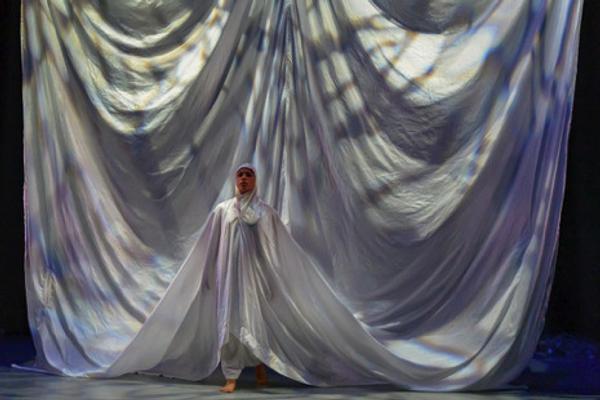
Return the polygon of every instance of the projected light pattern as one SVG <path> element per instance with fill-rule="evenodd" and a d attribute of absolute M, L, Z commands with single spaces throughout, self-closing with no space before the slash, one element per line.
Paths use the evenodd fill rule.
<path fill-rule="evenodd" d="M 233 195 L 229 172 L 243 161 L 252 161 L 260 170 L 259 193 L 278 211 L 295 238 L 314 259 L 351 312 L 388 351 L 415 365 L 411 378 L 385 379 L 406 387 L 436 390 L 490 388 L 515 377 L 527 363 L 539 336 L 552 277 L 564 185 L 567 138 L 572 105 L 582 0 L 419 0 L 395 1 L 383 0 L 105 1 L 23 0 L 23 96 L 25 119 L 26 274 L 29 311 L 40 366 L 58 373 L 99 375 L 117 358 L 148 317 L 190 251 L 212 206 Z M 436 381 L 419 381 L 417 370 L 442 368 Z"/>

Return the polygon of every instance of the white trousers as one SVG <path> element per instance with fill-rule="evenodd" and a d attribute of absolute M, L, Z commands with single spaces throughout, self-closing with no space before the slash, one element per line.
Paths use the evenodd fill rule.
<path fill-rule="evenodd" d="M 221 349 L 221 365 L 222 371 L 226 379 L 238 379 L 241 372 L 244 367 L 249 367 L 258 365 L 262 362 L 254 356 L 251 351 L 234 336 L 230 334 L 226 343 Z"/>

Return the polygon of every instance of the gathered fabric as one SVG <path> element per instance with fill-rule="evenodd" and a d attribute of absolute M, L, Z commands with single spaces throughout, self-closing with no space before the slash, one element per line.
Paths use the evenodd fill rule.
<path fill-rule="evenodd" d="M 564 187 L 569 125 L 572 111 L 582 0 L 404 0 L 330 0 L 99 1 L 25 0 L 22 12 L 24 143 L 25 271 L 29 322 L 36 350 L 35 367 L 58 374 L 85 377 L 114 377 L 133 372 L 156 373 L 199 381 L 217 369 L 226 339 L 234 336 L 258 361 L 299 382 L 320 386 L 391 383 L 408 389 L 437 391 L 496 388 L 517 376 L 527 364 L 542 330 L 554 268 Z M 236 193 L 230 173 L 247 161 L 257 177 L 255 191 Z"/>

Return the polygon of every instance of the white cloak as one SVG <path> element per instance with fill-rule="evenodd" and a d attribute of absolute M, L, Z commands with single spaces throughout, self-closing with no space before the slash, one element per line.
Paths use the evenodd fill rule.
<path fill-rule="evenodd" d="M 217 205 L 206 221 L 195 247 L 138 333 L 111 365 L 87 376 L 116 376 L 137 370 L 190 380 L 199 380 L 211 374 L 219 363 L 220 350 L 228 334 L 234 335 L 260 360 L 274 370 L 294 380 L 318 386 L 383 383 L 390 380 L 423 382 L 440 378 L 431 367 L 422 369 L 422 375 L 415 374 L 420 368 L 395 356 L 370 335 L 338 298 L 308 256 L 291 237 L 274 209 L 258 198 L 254 200 L 250 212 L 257 213 L 258 221 L 253 226 L 238 218 L 234 206 L 236 199 L 232 198 Z M 405 369 L 413 372 L 403 376 Z"/>

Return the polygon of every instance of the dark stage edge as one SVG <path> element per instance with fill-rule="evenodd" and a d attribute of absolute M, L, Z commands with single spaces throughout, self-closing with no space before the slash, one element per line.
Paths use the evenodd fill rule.
<path fill-rule="evenodd" d="M 34 373 L 10 368 L 11 363 L 22 363 L 33 358 L 34 352 L 30 339 L 10 337 L 0 338 L 0 399 L 196 399 L 201 398 L 224 399 L 387 399 L 425 400 L 528 399 L 600 399 L 600 366 L 598 361 L 599 349 L 595 343 L 564 335 L 542 339 L 535 356 L 526 370 L 508 389 L 495 391 L 471 393 L 431 393 L 402 391 L 393 386 L 370 386 L 319 388 L 306 386 L 269 371 L 270 386 L 266 388 L 256 388 L 254 382 L 254 372 L 252 368 L 245 370 L 239 381 L 238 390 L 232 394 L 223 394 L 218 391 L 224 380 L 219 370 L 202 382 L 191 382 L 166 378 L 137 375 L 129 375 L 112 379 L 81 379 Z"/>

